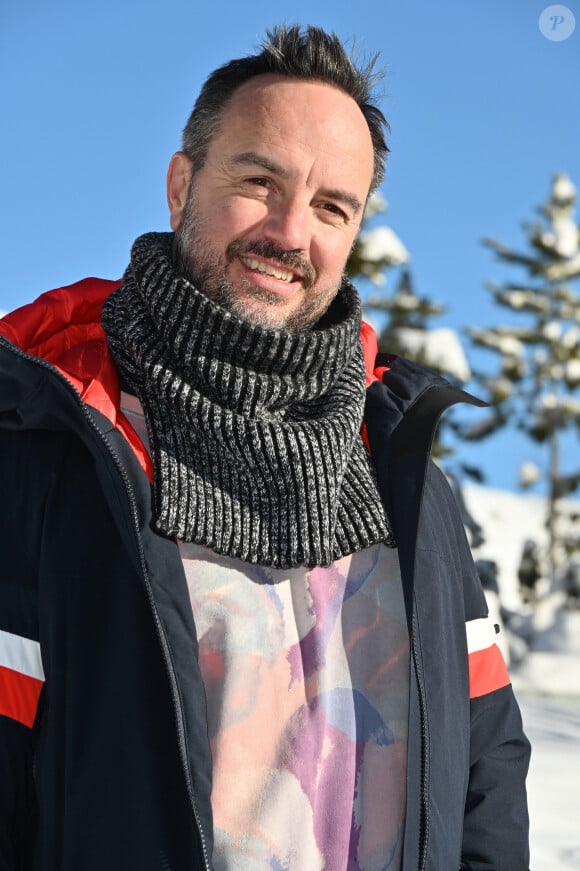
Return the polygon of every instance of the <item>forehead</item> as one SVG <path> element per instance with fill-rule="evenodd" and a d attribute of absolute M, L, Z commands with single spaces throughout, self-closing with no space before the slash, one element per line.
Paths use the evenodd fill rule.
<path fill-rule="evenodd" d="M 233 154 L 261 148 L 274 151 L 287 159 L 328 173 L 333 166 L 336 174 L 351 175 L 368 190 L 372 178 L 374 159 L 372 141 L 367 123 L 359 107 L 351 97 L 335 87 L 318 81 L 305 81 L 288 77 L 268 74 L 255 77 L 236 90 L 226 105 L 219 129 L 210 146 Z"/>

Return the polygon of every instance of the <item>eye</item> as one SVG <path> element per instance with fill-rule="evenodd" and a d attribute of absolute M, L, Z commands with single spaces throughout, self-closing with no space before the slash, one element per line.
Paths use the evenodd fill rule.
<path fill-rule="evenodd" d="M 270 179 L 266 177 L 251 177 L 245 180 L 247 183 L 258 186 L 267 188 L 272 186 L 272 183 Z"/>
<path fill-rule="evenodd" d="M 329 202 L 325 202 L 321 204 L 322 210 L 326 212 L 330 215 L 341 219 L 345 222 L 348 222 L 350 220 L 350 216 L 339 206 L 335 203 Z"/>

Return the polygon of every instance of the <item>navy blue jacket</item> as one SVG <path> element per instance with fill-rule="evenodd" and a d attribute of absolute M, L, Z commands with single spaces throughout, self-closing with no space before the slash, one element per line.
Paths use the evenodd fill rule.
<path fill-rule="evenodd" d="M 49 296 L 0 324 L 0 367 L 0 640 L 24 639 L 24 651 L 41 653 L 42 673 L 0 659 L 0 871 L 191 871 L 212 868 L 211 768 L 203 685 L 196 663 L 196 634 L 178 547 L 152 530 L 150 480 L 117 419 L 115 374 L 98 323 L 99 306 L 115 284 L 90 280 Z M 528 871 L 526 783 L 530 747 L 497 645 L 468 655 L 465 624 L 486 617 L 487 610 L 454 499 L 444 477 L 428 458 L 437 418 L 450 403 L 470 397 L 418 366 L 398 358 L 382 358 L 369 381 L 365 423 L 382 495 L 397 538 L 411 643 L 407 802 L 403 870 L 420 871 Z"/>

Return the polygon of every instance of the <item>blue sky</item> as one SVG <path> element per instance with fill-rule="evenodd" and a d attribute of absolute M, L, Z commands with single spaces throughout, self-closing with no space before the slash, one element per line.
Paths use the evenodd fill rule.
<path fill-rule="evenodd" d="M 381 104 L 391 124 L 390 157 L 383 192 L 389 203 L 388 221 L 410 251 L 416 291 L 445 303 L 449 309 L 436 325 L 456 327 L 496 323 L 500 314 L 490 303 L 482 283 L 512 277 L 480 243 L 485 234 L 517 246 L 524 242 L 521 224 L 547 196 L 553 173 L 564 170 L 580 188 L 580 1 L 566 2 L 577 18 L 577 30 L 564 42 L 551 42 L 539 31 L 538 18 L 549 3 L 532 0 L 441 0 L 437 2 L 366 0 L 345 4 L 301 0 L 245 3 L 126 0 L 92 2 L 4 0 L 0 8 L 0 94 L 4 120 L 0 144 L 1 248 L 0 309 L 12 309 L 46 289 L 72 282 L 85 275 L 116 277 L 123 273 L 133 239 L 143 231 L 168 229 L 164 185 L 168 158 L 179 146 L 181 130 L 206 73 L 225 60 L 254 50 L 267 27 L 282 21 L 317 24 L 336 31 L 344 40 L 355 36 L 360 54 L 380 52 L 386 73 Z M 469 459 L 481 460 L 491 485 L 513 488 L 524 448 L 514 437 L 479 446 Z"/>

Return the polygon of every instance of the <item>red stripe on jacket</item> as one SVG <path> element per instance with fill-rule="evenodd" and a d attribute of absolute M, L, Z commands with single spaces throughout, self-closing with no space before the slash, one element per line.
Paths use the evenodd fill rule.
<path fill-rule="evenodd" d="M 496 643 L 489 647 L 469 653 L 469 670 L 470 698 L 477 698 L 492 692 L 510 684 L 510 678 L 501 652 Z"/>
<path fill-rule="evenodd" d="M 28 676 L 0 665 L 0 714 L 15 720 L 29 727 L 33 725 L 43 684 L 42 680 Z"/>

